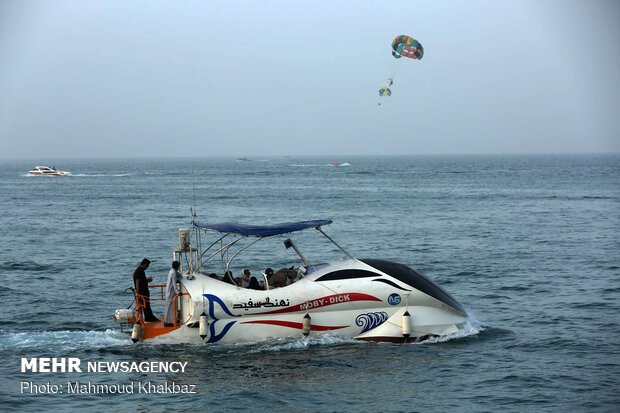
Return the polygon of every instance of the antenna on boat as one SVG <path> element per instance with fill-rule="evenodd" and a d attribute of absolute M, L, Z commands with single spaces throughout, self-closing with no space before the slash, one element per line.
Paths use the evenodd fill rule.
<path fill-rule="evenodd" d="M 196 215 L 195 210 L 196 212 L 196 206 L 195 187 L 195 183 L 194 168 L 192 163 L 192 181 L 193 201 L 193 210 L 191 207 L 190 210 L 192 217 L 192 221 L 193 221 Z"/>

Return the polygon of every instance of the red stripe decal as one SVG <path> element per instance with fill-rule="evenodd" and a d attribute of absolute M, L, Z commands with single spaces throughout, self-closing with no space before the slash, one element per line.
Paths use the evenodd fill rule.
<path fill-rule="evenodd" d="M 336 294 L 315 299 L 290 307 L 277 310 L 253 314 L 253 315 L 264 314 L 271 314 L 293 312 L 304 311 L 336 304 L 357 301 L 376 301 L 381 302 L 382 300 L 376 297 L 367 294 L 359 293 L 345 293 L 343 294 Z"/>
<path fill-rule="evenodd" d="M 287 321 L 265 320 L 259 320 L 255 321 L 249 321 L 239 323 L 241 324 L 262 324 L 275 325 L 292 328 L 299 329 L 301 330 L 303 326 L 302 323 L 292 322 Z M 341 329 L 349 326 L 329 326 L 311 325 L 311 330 L 318 331 L 325 331 L 330 330 Z"/>

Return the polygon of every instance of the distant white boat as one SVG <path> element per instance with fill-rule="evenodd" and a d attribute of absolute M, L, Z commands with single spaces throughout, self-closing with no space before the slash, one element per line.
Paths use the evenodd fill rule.
<path fill-rule="evenodd" d="M 36 166 L 34 169 L 29 171 L 30 176 L 31 175 L 38 175 L 61 176 L 66 176 L 70 174 L 70 172 L 58 170 L 54 167 L 42 166 Z"/>

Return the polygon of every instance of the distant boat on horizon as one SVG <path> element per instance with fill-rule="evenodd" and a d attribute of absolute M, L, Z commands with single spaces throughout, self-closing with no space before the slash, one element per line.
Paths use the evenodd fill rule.
<path fill-rule="evenodd" d="M 51 167 L 38 165 L 34 169 L 29 171 L 29 175 L 36 175 L 59 176 L 66 176 L 70 175 L 70 172 L 58 170 L 56 170 L 55 166 Z"/>
<path fill-rule="evenodd" d="M 351 163 L 347 161 L 340 163 L 339 162 L 335 162 L 329 165 L 334 166 L 351 166 Z"/>
<path fill-rule="evenodd" d="M 235 159 L 237 160 L 235 161 L 252 161 L 252 160 L 246 157 L 240 157 Z"/>

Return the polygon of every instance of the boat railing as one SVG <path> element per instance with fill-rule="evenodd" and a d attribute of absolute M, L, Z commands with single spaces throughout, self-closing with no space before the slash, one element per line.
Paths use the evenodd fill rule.
<path fill-rule="evenodd" d="M 136 318 L 129 321 L 140 322 L 144 328 L 144 317 L 143 310 L 145 307 L 146 300 L 144 296 L 140 294 L 136 293 Z M 161 301 L 165 300 L 164 293 L 165 284 L 161 284 L 157 285 L 148 285 L 149 288 L 160 288 L 160 298 L 148 297 L 152 301 Z M 177 299 L 183 296 L 188 294 L 181 292 L 175 296 L 173 302 L 173 314 L 177 315 Z M 178 317 L 175 316 L 174 327 L 178 326 Z"/>
<path fill-rule="evenodd" d="M 160 288 L 160 298 L 152 298 L 151 296 L 151 300 L 165 300 L 164 291 L 166 284 L 156 284 L 158 285 L 153 284 L 155 285 L 150 285 L 147 287 L 152 288 Z"/>

